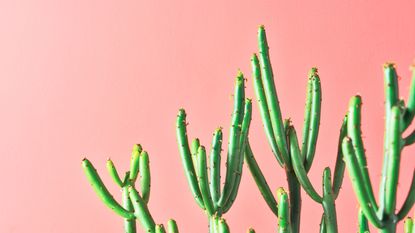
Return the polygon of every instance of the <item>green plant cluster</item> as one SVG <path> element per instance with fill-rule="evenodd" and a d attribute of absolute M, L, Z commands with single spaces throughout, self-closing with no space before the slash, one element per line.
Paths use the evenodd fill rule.
<path fill-rule="evenodd" d="M 245 97 L 245 77 L 239 70 L 235 81 L 234 102 L 226 156 L 225 171 L 221 171 L 223 133 L 221 126 L 214 131 L 209 156 L 206 147 L 196 137 L 189 143 L 185 110 L 180 108 L 176 122 L 176 133 L 179 151 L 191 193 L 198 206 L 204 211 L 208 220 L 210 233 L 224 233 L 231 232 L 224 216 L 231 208 L 237 196 L 242 176 L 243 164 L 246 164 L 260 192 L 272 213 L 276 216 L 278 224 L 277 229 L 279 233 L 299 233 L 301 224 L 301 190 L 305 191 L 309 198 L 320 205 L 323 211 L 320 224 L 320 233 L 338 233 L 336 208 L 335 203 L 340 192 L 345 170 L 347 170 L 360 207 L 358 215 L 358 233 L 369 233 L 369 224 L 383 233 L 395 233 L 399 222 L 405 219 L 415 203 L 415 168 L 408 193 L 401 207 L 396 211 L 398 181 L 403 149 L 415 142 L 415 131 L 407 132 L 415 116 L 415 68 L 407 102 L 399 98 L 398 77 L 394 64 L 388 63 L 384 65 L 385 94 L 385 116 L 384 155 L 378 202 L 375 197 L 368 169 L 361 129 L 361 115 L 362 99 L 359 95 L 351 98 L 348 110 L 340 127 L 337 156 L 334 170 L 327 166 L 322 173 L 322 193 L 317 192 L 308 175 L 315 157 L 320 122 L 322 93 L 319 74 L 317 68 L 311 68 L 307 82 L 304 118 L 301 141 L 298 137 L 294 126 L 288 117 L 285 117 L 280 107 L 265 29 L 260 25 L 258 35 L 258 52 L 251 57 L 253 84 L 261 118 L 270 148 L 278 163 L 286 173 L 288 188 L 279 187 L 274 194 L 256 160 L 249 142 L 249 131 L 252 114 L 252 100 Z M 114 181 L 122 191 L 122 204 L 118 203 L 109 192 L 90 161 L 85 158 L 82 163 L 87 178 L 102 202 L 124 219 L 124 228 L 126 233 L 135 233 L 137 219 L 145 232 L 166 232 L 163 224 L 156 224 L 147 206 L 150 194 L 150 179 L 149 156 L 140 145 L 135 145 L 132 152 L 130 169 L 121 179 L 111 159 L 107 160 L 107 170 Z M 407 217 L 404 224 L 404 233 L 415 233 L 414 218 Z M 176 222 L 172 219 L 167 222 L 167 232 L 172 233 L 179 232 Z M 225 176 L 223 186 L 221 176 L 224 172 Z M 246 232 L 255 233 L 250 227 Z"/>

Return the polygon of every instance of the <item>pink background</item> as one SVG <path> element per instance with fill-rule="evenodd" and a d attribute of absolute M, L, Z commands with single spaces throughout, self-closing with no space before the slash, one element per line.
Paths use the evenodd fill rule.
<path fill-rule="evenodd" d="M 194 202 L 186 182 L 176 144 L 174 124 L 177 110 L 184 106 L 188 112 L 189 132 L 192 137 L 197 136 L 209 147 L 211 133 L 218 126 L 224 126 L 227 139 L 231 112 L 234 77 L 239 67 L 248 77 L 247 96 L 254 96 L 249 60 L 256 47 L 257 25 L 266 24 L 277 84 L 284 117 L 291 117 L 299 132 L 302 124 L 307 71 L 312 65 L 320 68 L 323 92 L 322 124 L 316 157 L 310 176 L 317 189 L 321 190 L 321 173 L 326 165 L 334 167 L 338 130 L 350 96 L 359 93 L 364 97 L 363 128 L 372 180 L 377 192 L 381 168 L 383 133 L 383 92 L 382 63 L 392 60 L 396 62 L 399 70 L 402 96 L 406 98 L 410 79 L 409 66 L 415 56 L 414 1 L 402 1 L 398 4 L 386 1 L 346 1 L 340 2 L 320 1 L 306 3 L 298 1 L 190 1 L 66 1 L 0 1 L 0 171 L 1 183 L 0 232 L 57 232 L 62 233 L 123 232 L 122 221 L 99 201 L 86 181 L 80 165 L 81 160 L 85 155 L 93 162 L 112 191 L 118 191 L 105 172 L 105 161 L 110 155 L 121 170 L 127 169 L 132 145 L 139 142 L 149 151 L 153 178 L 150 207 L 156 222 L 165 223 L 170 216 L 178 221 L 182 232 L 207 232 L 207 218 Z M 260 232 L 275 232 L 276 220 L 262 199 L 249 173 L 245 170 L 237 200 L 226 217 L 233 232 L 243 232 L 251 225 Z M 251 134 L 252 146 L 272 188 L 287 187 L 284 174 L 272 155 L 265 137 L 255 103 Z M 337 205 L 341 232 L 355 232 L 357 205 L 347 174 Z M 322 208 L 304 194 L 303 203 L 303 232 L 317 232 Z M 415 161 L 413 146 L 403 154 L 398 207 L 406 194 Z"/>

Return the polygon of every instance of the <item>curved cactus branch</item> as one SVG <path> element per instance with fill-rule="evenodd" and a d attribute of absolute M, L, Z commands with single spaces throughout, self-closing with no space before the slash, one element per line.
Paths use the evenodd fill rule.
<path fill-rule="evenodd" d="M 276 216 L 278 215 L 278 211 L 277 202 L 274 197 L 270 188 L 263 174 L 256 161 L 248 140 L 245 153 L 245 160 L 248 167 L 252 175 L 252 176 L 256 183 L 261 194 L 266 202 L 268 206 L 271 210 Z"/>
<path fill-rule="evenodd" d="M 402 206 L 397 215 L 398 219 L 400 220 L 404 219 L 414 205 L 415 201 L 415 170 L 414 168 L 412 180 L 409 190 L 408 194 Z"/>
<path fill-rule="evenodd" d="M 264 27 L 260 25 L 258 32 L 259 55 L 259 59 L 261 66 L 263 86 L 264 86 L 265 94 L 267 100 L 270 118 L 277 146 L 283 160 L 285 164 L 289 164 L 289 158 L 287 144 L 283 126 L 282 116 L 274 81 L 273 78 L 273 74 L 269 54 L 269 49 L 267 41 Z"/>
<path fill-rule="evenodd" d="M 128 211 L 121 206 L 113 197 L 109 192 L 108 190 L 102 181 L 96 170 L 92 164 L 88 159 L 84 158 L 82 162 L 82 165 L 87 178 L 89 182 L 93 188 L 95 192 L 103 202 L 106 206 L 113 210 L 116 213 L 122 217 L 125 218 L 129 219 L 134 218 L 134 214 L 133 213 Z"/>

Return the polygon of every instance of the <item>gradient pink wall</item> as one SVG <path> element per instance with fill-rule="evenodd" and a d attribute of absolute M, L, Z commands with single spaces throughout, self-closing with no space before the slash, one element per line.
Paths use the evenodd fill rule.
<path fill-rule="evenodd" d="M 414 1 L 402 1 L 398 4 L 386 1 L 301 2 L 297 1 L 189 1 L 66 1 L 0 1 L 0 173 L 1 181 L 0 232 L 57 232 L 61 233 L 122 232 L 122 220 L 106 208 L 97 198 L 85 179 L 80 164 L 85 155 L 98 167 L 105 182 L 111 182 L 105 172 L 105 159 L 110 156 L 120 168 L 127 169 L 132 145 L 139 142 L 149 151 L 153 178 L 150 207 L 157 222 L 165 222 L 172 216 L 179 222 L 182 232 L 207 232 L 207 219 L 195 203 L 189 191 L 175 142 L 175 117 L 179 107 L 185 107 L 188 113 L 190 136 L 199 136 L 204 144 L 209 145 L 212 131 L 218 126 L 229 127 L 234 76 L 239 68 L 247 75 L 247 96 L 253 96 L 249 59 L 256 50 L 256 33 L 258 24 L 266 24 L 277 84 L 284 117 L 291 117 L 298 129 L 302 124 L 307 70 L 313 66 L 319 66 L 323 90 L 322 124 L 315 163 L 309 175 L 320 191 L 321 175 L 324 166 L 334 166 L 338 131 L 349 98 L 358 92 L 364 97 L 363 127 L 371 175 L 377 191 L 381 167 L 383 131 L 383 94 L 382 63 L 392 60 L 397 63 L 401 80 L 402 95 L 406 98 L 410 79 L 408 67 L 415 55 Z M 237 201 L 226 216 L 233 232 L 243 232 L 251 225 L 260 232 L 273 232 L 276 227 L 276 220 L 262 199 L 249 173 L 245 170 Z M 253 149 L 273 189 L 286 185 L 284 174 L 275 161 L 267 144 L 255 103 L 251 135 Z M 357 205 L 347 176 L 337 204 L 341 232 L 355 232 Z M 302 220 L 304 232 L 317 232 L 321 211 L 321 207 L 304 195 Z M 398 206 L 407 192 L 415 160 L 413 147 L 404 152 Z M 114 185 L 109 185 L 114 193 L 118 191 Z"/>

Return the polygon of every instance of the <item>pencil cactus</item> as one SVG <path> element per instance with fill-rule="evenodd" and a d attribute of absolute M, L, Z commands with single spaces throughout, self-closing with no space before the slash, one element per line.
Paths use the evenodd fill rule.
<path fill-rule="evenodd" d="M 252 108 L 252 104 L 250 99 L 245 99 L 245 79 L 240 71 L 236 78 L 234 94 L 234 107 L 231 124 L 227 156 L 225 182 L 222 190 L 220 183 L 220 177 L 221 173 L 220 169 L 222 145 L 222 128 L 219 128 L 214 131 L 210 156 L 210 178 L 208 178 L 206 149 L 196 137 L 193 141 L 191 147 L 189 146 L 187 130 L 186 114 L 184 109 L 180 109 L 177 117 L 176 126 L 178 145 L 187 179 L 194 198 L 197 203 L 205 212 L 209 218 L 210 232 L 227 232 L 224 220 L 221 220 L 223 215 L 230 209 L 237 195 L 242 174 L 243 158 L 248 133 L 251 120 Z"/>
<path fill-rule="evenodd" d="M 149 200 L 150 192 L 150 177 L 149 157 L 147 152 L 142 149 L 141 145 L 136 144 L 133 148 L 130 166 L 130 171 L 126 172 L 123 180 L 122 181 L 112 160 L 108 159 L 106 165 L 108 172 L 113 180 L 122 190 L 122 204 L 120 204 L 115 200 L 102 181 L 95 168 L 89 160 L 85 158 L 83 159 L 82 164 L 86 177 L 96 193 L 106 206 L 111 209 L 120 216 L 124 218 L 124 228 L 126 233 L 136 233 L 136 218 L 140 221 L 141 225 L 146 232 L 160 233 L 165 231 L 163 225 L 156 225 L 153 218 L 150 213 L 147 205 Z M 169 233 L 178 233 L 177 223 L 173 220 L 169 220 L 168 225 Z M 136 180 L 139 179 L 140 193 L 136 188 Z"/>
<path fill-rule="evenodd" d="M 321 90 L 320 79 L 316 68 L 312 68 L 308 76 L 307 93 L 305 109 L 305 116 L 301 150 L 295 130 L 289 119 L 283 120 L 279 102 L 269 55 L 269 50 L 264 26 L 260 26 L 258 34 L 259 58 L 255 53 L 251 60 L 253 75 L 254 85 L 262 120 L 267 138 L 273 153 L 278 162 L 285 170 L 288 182 L 290 212 L 289 221 L 291 225 L 289 231 L 295 233 L 299 232 L 300 226 L 301 200 L 301 186 L 313 200 L 321 204 L 324 210 L 322 222 L 322 232 L 337 232 L 337 224 L 335 206 L 334 202 L 338 195 L 342 183 L 344 171 L 344 164 L 340 147 L 339 147 L 334 174 L 334 178 L 332 181 L 330 168 L 326 168 L 323 173 L 323 194 L 319 195 L 315 190 L 307 174 L 310 169 L 314 159 L 319 128 L 321 108 Z M 260 191 L 271 210 L 277 217 L 280 212 L 275 200 L 269 187 L 255 159 L 249 144 L 245 158 Z M 340 134 L 340 143 L 345 134 L 345 122 L 343 125 Z M 281 230 L 282 233 L 288 230 Z M 343 121 L 346 122 L 347 118 Z"/>
<path fill-rule="evenodd" d="M 348 113 L 347 136 L 343 140 L 342 146 L 348 171 L 356 194 L 358 202 L 365 216 L 371 224 L 384 233 L 396 232 L 396 226 L 398 222 L 404 219 L 414 204 L 415 200 L 415 170 L 414 170 L 410 189 L 406 198 L 402 206 L 398 212 L 395 212 L 396 206 L 396 196 L 399 177 L 399 172 L 402 148 L 415 143 L 415 130 L 406 137 L 403 134 L 411 123 L 415 114 L 415 73 L 414 71 L 409 96 L 408 103 L 405 107 L 404 101 L 399 99 L 398 76 L 394 64 L 388 63 L 384 65 L 385 95 L 386 95 L 385 104 L 386 115 L 385 120 L 384 155 L 381 184 L 380 182 L 379 205 L 376 201 L 370 180 L 362 137 L 361 126 L 361 111 L 362 101 L 360 96 L 355 96 L 351 98 L 349 105 Z"/>

